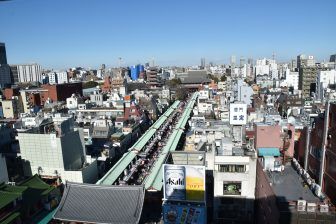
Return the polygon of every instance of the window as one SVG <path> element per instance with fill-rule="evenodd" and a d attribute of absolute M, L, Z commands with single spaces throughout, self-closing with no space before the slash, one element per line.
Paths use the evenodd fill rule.
<path fill-rule="evenodd" d="M 241 182 L 225 182 L 224 180 L 223 185 L 223 195 L 241 195 Z"/>
<path fill-rule="evenodd" d="M 237 116 L 233 116 L 233 120 L 237 120 Z"/>
<path fill-rule="evenodd" d="M 243 108 L 239 108 L 239 112 L 243 112 Z"/>
<path fill-rule="evenodd" d="M 234 112 L 238 112 L 238 108 L 234 108 Z"/>
<path fill-rule="evenodd" d="M 246 172 L 246 166 L 244 165 L 227 164 L 226 164 L 224 165 L 219 165 L 218 169 L 220 173 L 221 172 L 235 172 L 242 173 Z"/>
<path fill-rule="evenodd" d="M 244 115 L 239 115 L 239 120 L 243 121 L 244 119 Z"/>

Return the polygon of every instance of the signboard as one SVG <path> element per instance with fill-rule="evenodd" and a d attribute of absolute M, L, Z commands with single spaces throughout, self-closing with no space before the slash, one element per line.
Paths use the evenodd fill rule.
<path fill-rule="evenodd" d="M 194 206 L 180 205 L 176 205 L 167 203 L 163 203 L 163 219 L 165 224 L 205 224 L 206 222 L 206 208 L 203 206 Z"/>
<path fill-rule="evenodd" d="M 164 186 L 164 200 L 188 201 L 201 202 L 205 202 L 205 167 L 203 166 L 182 165 L 178 165 L 164 164 L 163 170 Z"/>
<path fill-rule="evenodd" d="M 231 103 L 230 106 L 230 124 L 233 125 L 245 125 L 247 122 L 247 105 L 244 103 Z"/>

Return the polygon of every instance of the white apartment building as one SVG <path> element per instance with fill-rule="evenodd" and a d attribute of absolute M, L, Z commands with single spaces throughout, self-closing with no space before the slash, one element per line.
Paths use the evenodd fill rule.
<path fill-rule="evenodd" d="M 49 83 L 50 84 L 60 84 L 67 83 L 69 82 L 68 77 L 68 75 L 66 71 L 62 71 L 64 72 L 52 72 L 48 73 Z"/>
<path fill-rule="evenodd" d="M 295 89 L 293 90 L 298 90 L 299 84 L 299 72 L 290 71 L 290 69 L 286 69 L 285 74 L 285 81 L 288 87 L 292 87 Z"/>
<path fill-rule="evenodd" d="M 275 61 L 275 60 L 268 59 L 264 58 L 265 59 L 258 60 L 256 61 L 255 70 L 255 75 L 258 76 L 266 75 L 271 77 L 272 75 L 272 78 L 275 78 L 278 72 L 277 71 L 277 65 Z"/>
<path fill-rule="evenodd" d="M 220 143 L 220 145 L 216 143 L 217 151 L 217 155 L 214 151 L 213 157 L 214 167 L 213 171 L 214 179 L 214 219 L 225 221 L 226 215 L 230 216 L 232 215 L 236 216 L 236 219 L 240 220 L 244 218 L 250 221 L 254 220 L 253 219 L 255 194 L 256 178 L 256 167 L 257 157 L 255 151 L 250 151 L 249 155 L 240 147 L 235 148 L 230 138 L 224 138 Z"/>
<path fill-rule="evenodd" d="M 322 100 L 324 97 L 325 91 L 331 83 L 332 84 L 336 84 L 336 70 L 332 70 L 328 71 L 318 71 L 316 81 L 316 96 L 317 98 Z"/>
<path fill-rule="evenodd" d="M 17 65 L 18 79 L 19 82 L 42 82 L 42 68 L 40 65 L 36 64 L 28 64 L 24 65 Z"/>

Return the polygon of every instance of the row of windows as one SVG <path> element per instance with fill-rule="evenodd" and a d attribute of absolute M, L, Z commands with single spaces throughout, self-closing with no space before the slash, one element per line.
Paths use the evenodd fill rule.
<path fill-rule="evenodd" d="M 235 165 L 227 164 L 225 165 L 219 165 L 218 169 L 220 173 L 221 172 L 235 172 L 242 173 L 246 172 L 246 166 L 244 165 Z"/>

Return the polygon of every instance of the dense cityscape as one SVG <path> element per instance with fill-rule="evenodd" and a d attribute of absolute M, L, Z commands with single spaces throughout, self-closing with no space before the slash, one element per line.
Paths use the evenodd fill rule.
<path fill-rule="evenodd" d="M 331 0 L 321 1 L 268 1 L 264 0 L 244 1 L 195 1 L 116 1 L 68 0 L 48 1 L 0 0 L 0 108 L 0 224 L 208 224 L 336 224 L 336 59 L 334 13 L 336 2 Z"/>
<path fill-rule="evenodd" d="M 336 55 L 330 55 L 330 62 L 316 62 L 313 56 L 300 55 L 288 63 L 277 63 L 276 59 L 240 59 L 238 63 L 233 55 L 228 65 L 216 65 L 201 58 L 199 66 L 187 67 L 159 67 L 153 61 L 128 67 L 107 68 L 103 63 L 97 71 L 79 67 L 58 71 L 45 70 L 39 64 L 7 65 L 5 44 L 1 42 L 0 47 L 2 92 L 0 112 L 1 186 L 1 223 L 181 223 L 294 223 L 307 220 L 335 223 L 336 183 L 335 163 L 336 73 Z M 192 182 L 189 176 L 196 173 L 201 180 Z"/>

